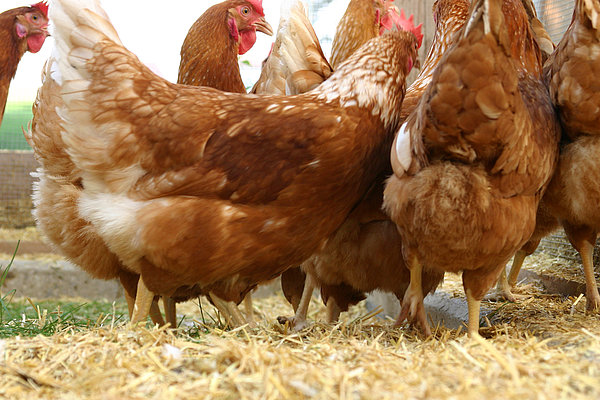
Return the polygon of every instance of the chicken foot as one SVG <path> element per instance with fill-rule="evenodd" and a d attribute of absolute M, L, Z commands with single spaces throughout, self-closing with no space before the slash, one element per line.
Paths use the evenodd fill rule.
<path fill-rule="evenodd" d="M 303 289 L 302 296 L 294 317 L 287 317 L 281 316 L 277 318 L 278 322 L 281 324 L 289 323 L 294 331 L 299 331 L 305 328 L 307 325 L 306 319 L 309 306 L 315 286 L 314 280 L 310 274 L 306 274 L 305 284 Z"/>
<path fill-rule="evenodd" d="M 405 293 L 401 306 L 401 310 L 397 320 L 394 326 L 400 326 L 402 322 L 406 320 L 410 323 L 417 326 L 425 336 L 429 337 L 432 333 L 427 318 L 423 301 L 424 298 L 422 288 L 422 265 L 415 256 L 410 266 L 410 283 L 408 288 Z"/>

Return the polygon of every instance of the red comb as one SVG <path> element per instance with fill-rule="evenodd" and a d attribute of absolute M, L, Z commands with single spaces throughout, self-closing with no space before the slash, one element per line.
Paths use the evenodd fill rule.
<path fill-rule="evenodd" d="M 417 39 L 419 47 L 421 46 L 423 38 L 422 29 L 422 23 L 415 27 L 414 24 L 414 15 L 411 14 L 407 20 L 403 9 L 401 9 L 399 17 L 395 12 L 394 19 L 396 26 L 400 29 L 413 33 Z"/>
<path fill-rule="evenodd" d="M 262 0 L 248 0 L 248 2 L 252 4 L 253 8 L 262 16 L 264 17 L 265 16 L 264 11 L 262 5 Z"/>
<path fill-rule="evenodd" d="M 46 17 L 48 17 L 48 9 L 49 7 L 45 0 L 41 2 L 31 5 L 31 7 L 36 8 L 41 11 L 44 15 Z"/>

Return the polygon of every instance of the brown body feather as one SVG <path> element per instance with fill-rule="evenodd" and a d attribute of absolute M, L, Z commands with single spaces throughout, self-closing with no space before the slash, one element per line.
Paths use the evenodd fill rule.
<path fill-rule="evenodd" d="M 363 44 L 369 40 L 379 35 L 380 25 L 376 19 L 377 2 L 373 0 L 351 0 L 343 16 L 338 24 L 332 45 L 331 64 L 335 70 L 340 64 L 350 56 Z M 379 6 L 380 14 L 383 10 Z"/>

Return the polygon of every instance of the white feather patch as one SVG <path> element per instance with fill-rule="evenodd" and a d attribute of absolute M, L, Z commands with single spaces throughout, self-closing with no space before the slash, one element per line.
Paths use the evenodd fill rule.
<path fill-rule="evenodd" d="M 407 123 L 405 122 L 401 127 L 397 136 L 396 141 L 396 146 L 395 148 L 397 159 L 404 172 L 408 170 L 410 166 L 412 161 L 411 148 L 411 143 L 410 132 L 407 128 Z"/>

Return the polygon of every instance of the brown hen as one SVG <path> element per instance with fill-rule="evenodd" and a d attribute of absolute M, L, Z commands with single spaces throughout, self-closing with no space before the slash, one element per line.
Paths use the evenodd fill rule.
<path fill-rule="evenodd" d="M 350 0 L 347 8 L 336 28 L 336 32 L 332 43 L 331 64 L 335 69 L 365 43 L 369 40 L 382 34 L 387 30 L 392 30 L 395 24 L 408 24 L 400 27 L 407 31 L 412 28 L 412 16 L 407 20 L 399 14 L 397 9 L 392 0 Z M 417 36 L 418 42 L 420 47 L 422 41 L 422 37 L 419 25 L 414 31 Z"/>
<path fill-rule="evenodd" d="M 237 56 L 246 52 L 253 46 L 256 40 L 256 30 L 269 35 L 273 34 L 272 28 L 265 19 L 261 0 L 228 0 L 221 3 L 214 5 L 205 11 L 191 27 L 183 43 L 181 50 L 181 59 L 177 82 L 182 84 L 213 87 L 223 91 L 239 93 L 247 93 L 241 77 Z"/>
<path fill-rule="evenodd" d="M 63 139 L 77 167 L 84 171 L 84 190 L 78 207 L 83 217 L 91 221 L 109 247 L 131 271 L 140 274 L 133 322 L 145 317 L 154 294 L 172 296 L 178 288 L 198 285 L 228 301 L 240 301 L 256 284 L 272 278 L 314 253 L 342 222 L 365 193 L 385 162 L 385 153 L 398 123 L 406 76 L 416 58 L 417 44 L 413 34 L 402 32 L 386 35 L 367 43 L 322 85 L 307 94 L 289 97 L 245 95 L 221 92 L 211 88 L 174 85 L 155 76 L 122 46 L 116 32 L 95 1 L 73 2 L 58 0 L 51 18 L 55 25 L 60 71 L 64 78 Z"/>
<path fill-rule="evenodd" d="M 123 266 L 116 255 L 110 251 L 91 223 L 79 215 L 78 204 L 82 189 L 82 171 L 76 167 L 67 152 L 61 137 L 60 118 L 55 111 L 64 106 L 60 93 L 62 80 L 54 60 L 50 59 L 45 70 L 42 86 L 39 91 L 33 110 L 34 116 L 31 131 L 26 133 L 26 138 L 41 166 L 36 173 L 38 181 L 34 183 L 33 197 L 34 203 L 34 214 L 39 229 L 43 232 L 55 249 L 69 260 L 81 267 L 96 278 L 103 279 L 119 278 L 124 288 L 129 307 L 130 315 L 132 314 L 139 275 L 130 271 Z M 219 35 L 199 29 L 192 29 L 185 40 L 189 43 L 203 42 L 209 44 L 212 54 L 223 53 L 222 59 L 233 57 L 237 69 L 237 45 L 223 47 L 230 32 L 225 30 L 225 38 L 219 39 Z M 175 301 L 164 297 L 166 322 L 176 327 L 176 316 Z M 231 322 L 236 317 L 235 323 L 239 323 L 240 317 L 217 300 L 220 309 Z M 154 323 L 165 324 L 157 305 L 153 301 L 151 316 Z M 178 301 L 188 300 L 195 292 L 182 288 L 174 294 Z M 187 78 L 191 79 L 204 73 L 201 65 L 196 64 L 194 69 L 188 71 Z M 204 85 L 226 87 L 228 82 L 211 81 L 204 79 Z M 215 67 L 207 64 L 203 66 L 208 72 Z M 227 15 L 227 8 L 223 8 L 223 16 Z M 218 5 L 208 10 L 213 11 Z M 198 20 L 205 20 L 204 15 Z"/>
<path fill-rule="evenodd" d="M 45 2 L 40 2 L 29 7 L 21 7 L 8 10 L 0 13 L 0 123 L 2 122 L 6 104 L 10 83 L 16 73 L 18 65 L 25 52 L 37 53 L 41 48 L 48 34 L 47 29 L 48 23 L 48 19 L 47 15 L 48 7 Z"/>
<path fill-rule="evenodd" d="M 557 108 L 565 137 L 561 150 L 558 167 L 545 195 L 543 201 L 550 213 L 560 221 L 571 244 L 581 254 L 586 283 L 587 310 L 599 310 L 600 306 L 600 299 L 593 266 L 593 252 L 600 228 L 600 162 L 598 157 L 600 148 L 600 0 L 576 0 L 573 19 L 565 35 L 548 61 L 547 72 L 552 99 Z"/>
<path fill-rule="evenodd" d="M 535 226 L 535 216 L 539 201 L 553 173 L 557 160 L 560 131 L 542 74 L 542 55 L 528 20 L 528 15 L 520 0 L 476 0 L 472 5 L 470 18 L 457 44 L 449 49 L 434 72 L 433 79 L 418 106 L 400 130 L 392 148 L 391 158 L 394 175 L 388 180 L 384 195 L 384 207 L 398 227 L 402 240 L 404 257 L 410 269 L 410 285 L 403 299 L 400 319 L 407 318 L 425 329 L 428 325 L 423 306 L 422 269 L 456 272 L 461 271 L 469 308 L 468 332 L 472 336 L 478 336 L 480 301 L 496 280 L 505 262 L 530 238 Z"/>

